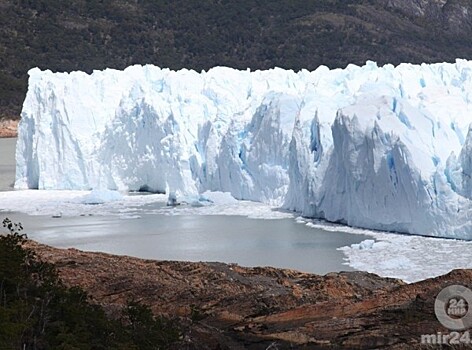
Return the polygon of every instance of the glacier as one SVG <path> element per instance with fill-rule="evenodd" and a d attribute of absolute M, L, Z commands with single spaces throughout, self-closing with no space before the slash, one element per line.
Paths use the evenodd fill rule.
<path fill-rule="evenodd" d="M 198 198 L 207 191 L 229 192 L 234 198 L 267 203 L 310 217 L 362 228 L 430 236 L 472 239 L 472 61 L 458 60 L 454 63 L 412 65 L 408 64 L 378 66 L 372 61 L 361 67 L 349 64 L 344 70 L 320 67 L 314 71 L 291 71 L 277 68 L 265 71 L 241 71 L 224 67 L 217 67 L 200 73 L 189 70 L 172 71 L 149 65 L 129 67 L 122 71 L 108 69 L 87 74 L 83 72 L 55 73 L 34 68 L 29 73 L 29 85 L 21 116 L 16 153 L 16 189 L 142 191 L 165 193 L 171 198 Z"/>

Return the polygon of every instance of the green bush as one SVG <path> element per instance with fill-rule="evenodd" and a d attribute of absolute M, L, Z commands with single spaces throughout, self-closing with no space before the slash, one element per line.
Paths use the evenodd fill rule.
<path fill-rule="evenodd" d="M 89 303 L 87 296 L 80 288 L 66 288 L 61 282 L 53 265 L 40 261 L 32 250 L 24 247 L 27 237 L 22 232 L 22 226 L 5 219 L 2 224 L 10 233 L 6 235 L 0 235 L 0 349 L 60 349 L 64 350 L 87 349 L 141 349 L 146 350 L 167 348 L 179 340 L 181 332 L 174 322 L 153 315 L 148 307 L 132 301 L 125 307 L 121 318 L 117 320 L 109 319 L 101 307 Z"/>

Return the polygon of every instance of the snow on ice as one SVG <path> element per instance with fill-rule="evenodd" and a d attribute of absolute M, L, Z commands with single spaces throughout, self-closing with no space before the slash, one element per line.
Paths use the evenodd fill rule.
<path fill-rule="evenodd" d="M 454 64 L 379 66 L 370 61 L 363 67 L 350 65 L 345 69 L 330 70 L 323 66 L 314 71 L 295 72 L 279 69 L 252 72 L 219 67 L 200 73 L 188 70 L 172 71 L 152 66 L 133 66 L 121 71 L 112 70 L 96 71 L 90 75 L 81 72 L 54 73 L 33 68 L 30 72 L 29 88 L 23 108 L 16 153 L 17 165 L 16 188 L 76 190 L 147 191 L 167 194 L 178 201 L 183 198 L 197 198 L 206 191 L 229 192 L 234 198 L 263 202 L 297 212 L 306 217 L 319 218 L 358 227 L 423 235 L 472 239 L 472 133 L 468 130 L 472 119 L 472 62 L 459 60 Z"/>

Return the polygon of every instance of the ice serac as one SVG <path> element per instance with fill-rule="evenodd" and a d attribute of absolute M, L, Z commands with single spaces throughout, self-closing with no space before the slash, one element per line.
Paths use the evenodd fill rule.
<path fill-rule="evenodd" d="M 173 199 L 196 198 L 207 191 L 230 192 L 235 198 L 266 202 L 313 217 L 360 227 L 425 235 L 472 239 L 472 130 L 472 62 L 460 60 L 453 64 L 378 66 L 371 61 L 362 67 L 350 65 L 345 69 L 330 70 L 324 66 L 312 72 L 296 72 L 279 69 L 252 72 L 219 67 L 200 73 L 187 70 L 173 71 L 152 66 L 133 66 L 121 71 L 112 70 L 96 71 L 89 75 L 81 72 L 57 73 L 35 69 L 30 71 L 29 88 L 23 108 L 17 147 L 17 188 L 62 189 L 84 189 L 163 192 Z"/>

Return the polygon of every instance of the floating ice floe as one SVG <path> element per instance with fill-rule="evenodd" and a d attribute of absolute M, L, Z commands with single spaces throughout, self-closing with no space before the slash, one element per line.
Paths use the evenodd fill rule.
<path fill-rule="evenodd" d="M 88 194 L 83 197 L 82 202 L 82 203 L 87 204 L 101 204 L 109 202 L 118 201 L 123 199 L 123 196 L 118 191 L 104 190 L 94 189 Z"/>
<path fill-rule="evenodd" d="M 358 244 L 340 248 L 346 256 L 346 264 L 354 268 L 378 274 L 382 276 L 398 278 L 411 282 L 441 275 L 457 268 L 472 268 L 471 241 L 394 234 L 349 227 L 344 225 L 333 224 L 318 220 L 312 220 L 300 217 L 295 218 L 293 214 L 265 204 L 247 201 L 232 201 L 226 194 L 212 193 L 203 194 L 219 203 L 196 207 L 189 205 L 182 205 L 177 208 L 166 207 L 167 196 L 156 194 L 140 194 L 123 196 L 121 200 L 105 202 L 101 204 L 91 205 L 83 203 L 84 191 L 43 191 L 27 190 L 20 191 L 0 192 L 0 212 L 9 217 L 9 212 L 20 212 L 32 215 L 44 215 L 51 216 L 60 213 L 62 217 L 68 216 L 111 215 L 124 220 L 138 220 L 144 215 L 150 214 L 165 215 L 237 215 L 257 219 L 293 219 L 314 229 L 330 231 L 334 234 L 338 232 L 367 235 L 373 237 Z"/>

